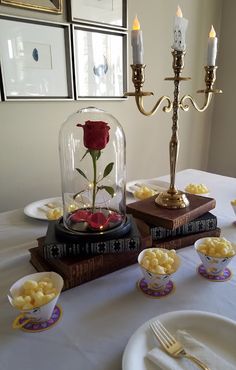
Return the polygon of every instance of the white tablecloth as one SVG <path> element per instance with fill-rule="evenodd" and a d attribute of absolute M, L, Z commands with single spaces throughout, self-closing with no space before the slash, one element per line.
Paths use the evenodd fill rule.
<path fill-rule="evenodd" d="M 16 316 L 16 311 L 9 305 L 6 295 L 11 284 L 20 277 L 35 272 L 29 261 L 29 255 L 28 248 L 37 245 L 36 238 L 45 235 L 48 223 L 28 218 L 23 214 L 23 210 L 16 210 L 0 214 L 0 293 L 0 370 L 49 370 L 53 369 L 62 370 L 121 370 L 122 354 L 130 336 L 138 327 L 150 318 L 169 311 L 184 310 L 201 310 L 221 314 L 236 321 L 236 279 L 234 274 L 231 280 L 223 283 L 217 283 L 209 282 L 196 273 L 196 267 L 201 263 L 192 246 L 183 249 L 178 252 L 182 261 L 180 270 L 173 277 L 176 287 L 175 292 L 169 296 L 161 299 L 152 299 L 147 297 L 136 288 L 136 283 L 142 276 L 137 264 L 123 269 L 62 293 L 58 302 L 63 310 L 62 320 L 52 329 L 39 333 L 28 333 L 18 330 L 13 330 L 11 326 L 13 320 Z M 217 203 L 213 213 L 217 215 L 219 225 L 222 229 L 222 236 L 236 243 L 236 228 L 232 222 L 236 219 L 229 201 L 236 198 L 236 179 L 207 173 L 195 170 L 185 170 L 177 174 L 176 183 L 179 189 L 183 189 L 188 183 L 205 183 L 210 190 L 210 196 L 215 198 Z M 230 264 L 231 270 L 236 271 L 236 257 Z M 159 179 L 169 181 L 169 177 L 163 177 Z"/>

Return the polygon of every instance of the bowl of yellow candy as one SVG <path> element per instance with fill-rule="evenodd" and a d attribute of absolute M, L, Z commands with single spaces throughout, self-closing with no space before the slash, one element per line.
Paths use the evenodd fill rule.
<path fill-rule="evenodd" d="M 153 290 L 159 290 L 164 289 L 170 280 L 170 276 L 175 273 L 178 269 L 180 265 L 180 259 L 175 250 L 169 250 L 161 248 L 147 248 L 140 253 L 138 257 L 138 262 L 143 274 L 145 280 L 149 288 Z"/>
<path fill-rule="evenodd" d="M 141 186 L 133 192 L 134 197 L 141 200 L 148 198 L 158 193 L 157 192 L 157 191 L 149 187 L 144 185 L 145 186 Z"/>
<path fill-rule="evenodd" d="M 8 296 L 9 301 L 12 306 L 17 309 L 20 313 L 13 323 L 13 328 L 19 328 L 23 325 L 19 324 L 20 319 L 24 318 L 34 322 L 43 322 L 50 319 L 62 289 L 63 285 L 63 280 L 61 276 L 54 272 L 42 272 L 40 273 L 36 273 L 25 276 L 15 282 L 11 287 Z M 24 325 L 27 323 L 24 320 Z"/>
<path fill-rule="evenodd" d="M 191 183 L 189 184 L 185 187 L 185 191 L 192 194 L 203 195 L 209 194 L 209 191 L 206 185 L 204 184 L 195 184 Z"/>
<path fill-rule="evenodd" d="M 207 238 L 203 238 L 196 241 L 194 245 L 195 249 L 197 252 L 207 273 L 215 276 L 221 275 L 226 267 L 235 255 L 236 253 L 236 245 L 232 243 L 226 239 L 222 237 L 209 237 Z"/>

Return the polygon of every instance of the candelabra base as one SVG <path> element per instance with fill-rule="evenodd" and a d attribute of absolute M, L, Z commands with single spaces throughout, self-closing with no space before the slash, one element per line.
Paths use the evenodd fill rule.
<path fill-rule="evenodd" d="M 189 201 L 185 193 L 181 192 L 182 191 L 177 191 L 174 193 L 169 192 L 169 189 L 168 191 L 159 193 L 156 199 L 155 198 L 155 203 L 160 206 L 165 208 L 172 209 L 176 209 L 185 208 L 189 206 Z"/>

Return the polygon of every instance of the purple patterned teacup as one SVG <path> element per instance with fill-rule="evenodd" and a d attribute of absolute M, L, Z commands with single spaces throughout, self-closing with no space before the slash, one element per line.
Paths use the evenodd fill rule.
<path fill-rule="evenodd" d="M 142 272 L 145 280 L 148 285 L 149 288 L 153 290 L 160 290 L 164 289 L 170 280 L 171 275 L 176 272 L 179 267 L 180 263 L 180 259 L 178 255 L 174 253 L 173 254 L 173 259 L 174 259 L 172 271 L 171 273 L 164 273 L 166 272 L 161 273 L 153 272 L 151 268 L 148 268 L 143 265 L 142 262 L 146 252 L 151 251 L 160 250 L 168 254 L 169 251 L 165 249 L 159 248 L 147 248 L 140 253 L 138 257 L 138 262 Z"/>
<path fill-rule="evenodd" d="M 224 251 L 225 255 L 221 254 L 220 253 L 220 248 L 218 254 L 217 252 L 213 255 L 214 254 L 208 252 L 206 253 L 199 250 L 199 246 L 201 249 L 201 246 L 206 245 L 206 244 L 212 242 L 213 244 L 212 243 L 213 246 L 215 241 L 215 243 L 220 243 L 225 241 L 229 243 L 226 239 L 222 238 L 215 237 L 209 238 L 211 237 L 207 238 L 203 238 L 196 241 L 194 245 L 195 249 L 199 256 L 207 273 L 210 275 L 212 275 L 216 276 L 221 275 L 226 267 L 235 255 L 236 254 L 232 255 L 231 256 L 226 254 L 226 251 Z M 232 242 L 231 244 L 235 254 L 236 250 L 236 249 L 234 244 Z"/>
<path fill-rule="evenodd" d="M 26 324 L 26 322 L 44 322 L 50 319 L 52 315 L 53 311 L 55 307 L 64 284 L 62 277 L 58 274 L 54 272 L 43 272 L 39 273 L 35 273 L 30 275 L 25 276 L 14 283 L 11 287 L 8 296 L 9 301 L 12 306 L 20 311 L 20 316 L 19 314 L 13 323 L 13 328 L 19 328 Z M 14 305 L 14 299 L 21 294 L 22 287 L 25 282 L 30 280 L 39 281 L 44 278 L 49 278 L 53 281 L 53 286 L 56 290 L 57 293 L 54 299 L 51 300 L 47 303 L 31 309 L 20 309 Z M 26 319 L 23 324 L 23 325 L 19 323 L 22 318 Z"/>

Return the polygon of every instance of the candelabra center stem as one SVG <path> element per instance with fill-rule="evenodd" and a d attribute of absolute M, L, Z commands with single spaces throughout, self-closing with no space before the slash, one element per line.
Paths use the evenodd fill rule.
<path fill-rule="evenodd" d="M 173 62 L 172 66 L 173 68 L 175 78 L 174 79 L 174 97 L 173 104 L 172 127 L 172 134 L 171 139 L 169 144 L 170 160 L 170 185 L 169 192 L 175 195 L 178 191 L 175 186 L 176 166 L 179 151 L 178 128 L 179 99 L 180 90 L 179 88 L 180 76 L 182 71 L 184 67 L 184 56 L 185 52 L 181 51 L 174 50 L 172 53 L 173 57 Z"/>

